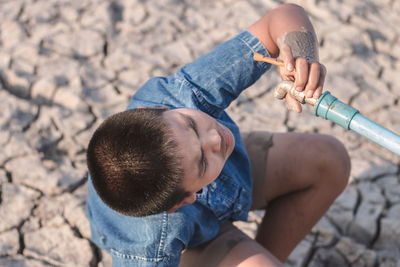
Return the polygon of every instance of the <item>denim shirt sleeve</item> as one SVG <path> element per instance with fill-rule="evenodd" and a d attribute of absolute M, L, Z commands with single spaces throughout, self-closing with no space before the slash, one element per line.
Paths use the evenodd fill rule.
<path fill-rule="evenodd" d="M 230 103 L 238 97 L 241 92 L 258 80 L 263 73 L 270 68 L 270 64 L 254 61 L 253 58 L 255 51 L 264 55 L 269 55 L 267 51 L 263 45 L 254 35 L 247 31 L 243 31 L 234 38 L 216 47 L 212 51 L 180 69 L 177 76 L 184 77 L 185 81 L 194 87 L 194 94 L 202 106 L 206 106 L 211 114 L 212 113 L 221 111 L 228 107 Z"/>
<path fill-rule="evenodd" d="M 175 74 L 168 77 L 156 77 L 151 79 L 140 88 L 133 97 L 127 109 L 135 108 L 139 106 L 167 106 L 173 108 L 179 108 L 183 107 L 199 109 L 215 117 L 217 117 L 232 101 L 236 99 L 243 90 L 250 86 L 259 79 L 261 75 L 267 71 L 271 65 L 267 63 L 253 61 L 253 55 L 256 52 L 269 56 L 268 52 L 261 42 L 254 35 L 248 31 L 243 31 L 233 38 L 215 47 L 211 52 L 184 66 Z"/>

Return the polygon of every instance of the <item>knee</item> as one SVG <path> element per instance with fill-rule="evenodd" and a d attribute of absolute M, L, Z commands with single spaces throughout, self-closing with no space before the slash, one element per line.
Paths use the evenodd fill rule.
<path fill-rule="evenodd" d="M 318 170 L 321 176 L 321 183 L 333 190 L 335 189 L 340 193 L 345 189 L 348 184 L 350 175 L 351 165 L 350 159 L 346 149 L 342 143 L 337 139 L 333 137 L 325 135 L 320 135 L 318 142 L 314 143 L 314 147 L 316 155 L 318 155 L 318 159 L 316 162 Z"/>

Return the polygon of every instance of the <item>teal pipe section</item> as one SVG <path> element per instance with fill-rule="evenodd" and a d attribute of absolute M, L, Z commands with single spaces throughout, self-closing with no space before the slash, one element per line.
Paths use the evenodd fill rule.
<path fill-rule="evenodd" d="M 400 156 L 400 136 L 391 131 L 368 119 L 360 114 L 357 114 L 353 119 L 350 124 L 350 129 L 364 136 L 378 144 L 388 149 L 396 154 Z"/>
<path fill-rule="evenodd" d="M 342 102 L 332 95 L 327 91 L 322 95 L 321 95 L 316 104 L 314 110 L 315 115 L 331 121 L 343 127 L 343 128 L 352 130 L 400 156 L 400 136 L 384 127 L 370 120 L 359 113 L 359 111 L 348 105 Z"/>
<path fill-rule="evenodd" d="M 315 115 L 334 122 L 334 123 L 338 124 L 346 129 L 350 129 L 349 127 L 350 123 L 353 118 L 358 112 L 357 110 L 346 104 L 345 104 L 332 95 L 331 95 L 329 91 L 325 91 L 319 98 L 314 110 Z"/>

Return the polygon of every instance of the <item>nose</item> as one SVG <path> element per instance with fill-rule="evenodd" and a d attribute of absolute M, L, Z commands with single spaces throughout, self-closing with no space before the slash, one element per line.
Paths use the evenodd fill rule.
<path fill-rule="evenodd" d="M 208 150 L 210 150 L 214 152 L 219 152 L 221 149 L 221 137 L 219 133 L 216 129 L 210 129 L 207 133 L 203 140 L 203 149 Z"/>

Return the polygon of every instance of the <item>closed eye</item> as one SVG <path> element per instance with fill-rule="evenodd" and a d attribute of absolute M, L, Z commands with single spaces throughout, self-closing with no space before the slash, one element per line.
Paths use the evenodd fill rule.
<path fill-rule="evenodd" d="M 201 149 L 201 153 L 202 155 L 201 159 L 202 163 L 202 175 L 200 176 L 203 176 L 206 171 L 208 167 L 208 162 L 205 156 L 204 157 L 204 153 L 203 149 Z"/>
<path fill-rule="evenodd" d="M 200 147 L 201 152 L 201 156 L 199 161 L 198 163 L 199 173 L 199 177 L 202 177 L 205 173 L 207 170 L 208 166 L 208 162 L 205 156 L 205 155 L 204 151 L 202 147 Z M 190 116 L 189 115 L 180 113 L 181 116 L 183 117 L 188 128 L 191 128 L 196 134 L 199 139 L 199 134 L 197 125 L 195 120 Z"/>

